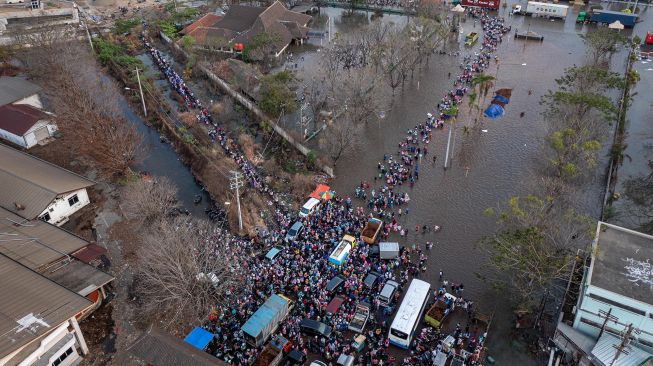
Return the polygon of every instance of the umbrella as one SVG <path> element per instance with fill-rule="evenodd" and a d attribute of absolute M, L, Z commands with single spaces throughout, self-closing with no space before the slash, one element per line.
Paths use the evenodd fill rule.
<path fill-rule="evenodd" d="M 464 13 L 465 9 L 459 4 L 457 5 L 450 10 L 453 12 L 460 13 Z"/>
<path fill-rule="evenodd" d="M 332 199 L 335 195 L 335 193 L 336 192 L 328 190 L 330 191 L 326 191 L 322 193 L 321 194 L 321 199 L 326 200 L 324 201 Z"/>
<path fill-rule="evenodd" d="M 608 25 L 608 28 L 611 29 L 623 30 L 624 29 L 624 25 L 618 20 L 616 20 L 616 21 Z"/>

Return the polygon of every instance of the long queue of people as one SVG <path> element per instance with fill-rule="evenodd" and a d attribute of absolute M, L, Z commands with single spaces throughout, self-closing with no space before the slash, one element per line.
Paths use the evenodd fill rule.
<path fill-rule="evenodd" d="M 185 81 L 174 69 L 163 53 L 157 49 L 142 34 L 141 39 L 153 62 L 163 74 L 172 88 L 184 101 L 184 108 L 194 112 L 199 123 L 206 124 L 211 141 L 219 143 L 226 155 L 230 157 L 239 167 L 244 176 L 249 188 L 259 191 L 263 196 L 268 198 L 268 203 L 274 214 L 274 219 L 269 223 L 281 226 L 286 226 L 290 224 L 289 206 L 262 178 L 253 164 L 245 157 L 236 141 L 230 137 L 227 131 L 219 125 Z"/>
<path fill-rule="evenodd" d="M 357 239 L 348 258 L 340 267 L 328 262 L 329 254 L 344 234 L 354 234 L 360 232 L 368 218 L 374 215 L 361 207 L 353 207 L 351 200 L 336 197 L 323 203 L 319 210 L 301 220 L 306 229 L 293 239 L 284 238 L 291 219 L 284 205 L 277 205 L 276 219 L 282 226 L 263 239 L 263 246 L 281 248 L 282 254 L 273 260 L 259 257 L 243 256 L 246 275 L 240 288 L 234 291 L 223 304 L 217 304 L 210 314 L 204 327 L 215 335 L 208 351 L 232 365 L 249 365 L 262 349 L 250 346 L 245 340 L 241 327 L 271 294 L 282 293 L 294 300 L 294 307 L 279 328 L 279 332 L 293 343 L 301 352 L 317 354 L 332 365 L 343 354 L 353 354 L 350 337 L 344 329 L 353 317 L 356 303 L 364 301 L 372 305 L 372 314 L 365 332 L 368 347 L 358 354 L 355 365 L 431 365 L 434 352 L 441 337 L 436 330 L 427 327 L 415 337 L 408 354 L 401 360 L 395 359 L 389 350 L 388 331 L 396 303 L 383 308 L 375 297 L 389 279 L 405 285 L 413 278 L 423 276 L 430 246 L 423 247 L 403 248 L 397 260 L 382 261 L 372 256 L 370 245 Z M 480 17 L 485 31 L 490 35 L 483 41 L 483 49 L 464 65 L 462 76 L 451 95 L 440 103 L 437 117 L 429 115 L 426 121 L 409 130 L 408 136 L 400 143 L 397 158 L 387 154 L 379 165 L 379 175 L 375 179 L 383 184 L 372 192 L 369 183 L 361 185 L 359 195 L 364 194 L 371 199 L 370 211 L 393 217 L 392 209 L 411 200 L 406 193 L 398 192 L 397 186 L 414 184 L 419 178 L 420 160 L 425 159 L 432 147 L 428 146 L 434 129 L 443 126 L 448 104 L 459 103 L 466 90 L 469 76 L 487 67 L 490 60 L 489 53 L 495 49 L 505 30 L 501 22 L 480 11 L 471 16 Z M 237 144 L 222 131 L 215 135 L 225 150 L 241 167 L 252 187 L 269 194 L 272 199 L 276 196 L 259 177 L 254 168 L 240 152 Z M 305 318 L 317 320 L 333 327 L 334 331 L 328 336 L 303 336 L 299 323 Z M 235 237 L 228 244 L 246 252 L 254 245 L 252 240 Z M 325 307 L 335 295 L 343 297 L 344 303 L 336 313 L 328 314 Z M 327 283 L 337 275 L 344 279 L 343 284 L 336 290 L 327 289 Z M 371 271 L 378 272 L 380 280 L 368 287 L 363 280 Z M 385 226 L 382 235 L 385 239 L 400 226 L 393 219 L 393 224 Z M 175 77 L 173 85 L 185 85 L 182 80 Z M 458 330 L 461 339 L 469 332 Z M 462 285 L 453 290 L 461 294 Z M 171 66 L 161 63 L 158 68 Z M 410 211 L 405 208 L 404 216 Z"/>
<path fill-rule="evenodd" d="M 482 25 L 484 38 L 480 50 L 464 57 L 460 65 L 460 74 L 455 77 L 452 89 L 436 103 L 433 114 L 427 113 L 426 119 L 407 131 L 406 137 L 399 143 L 396 154 L 384 154 L 383 159 L 377 166 L 377 173 L 374 177 L 374 185 L 364 181 L 354 189 L 355 196 L 366 201 L 366 205 L 372 210 L 382 216 L 395 218 L 392 210 L 410 201 L 400 197 L 407 197 L 407 193 L 400 192 L 400 188 L 413 187 L 419 178 L 420 166 L 431 159 L 434 164 L 437 159 L 437 155 L 432 153 L 434 147 L 430 145 L 435 131 L 444 128 L 445 121 L 451 117 L 449 113 L 452 107 L 461 104 L 464 97 L 471 89 L 474 76 L 481 73 L 489 67 L 495 51 L 502 40 L 502 36 L 510 31 L 510 26 L 505 26 L 503 19 L 490 16 L 486 9 L 472 9 L 467 11 L 467 15 L 480 21 Z"/>

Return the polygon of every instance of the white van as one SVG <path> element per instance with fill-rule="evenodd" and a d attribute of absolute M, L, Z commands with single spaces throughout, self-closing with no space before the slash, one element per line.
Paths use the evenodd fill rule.
<path fill-rule="evenodd" d="M 299 216 L 302 217 L 306 217 L 310 215 L 316 211 L 319 207 L 321 201 L 319 199 L 313 198 L 309 198 L 307 202 L 303 205 L 299 212 Z"/>
<path fill-rule="evenodd" d="M 6 4 L 11 4 L 24 3 L 24 0 L 6 0 Z"/>
<path fill-rule="evenodd" d="M 396 282 L 391 280 L 387 280 L 378 296 L 379 302 L 381 306 L 387 306 L 391 304 L 395 294 L 399 287 L 399 284 Z"/>

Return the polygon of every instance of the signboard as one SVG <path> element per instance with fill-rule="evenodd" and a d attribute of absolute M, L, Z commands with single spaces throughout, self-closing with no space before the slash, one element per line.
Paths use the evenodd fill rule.
<path fill-rule="evenodd" d="M 495 9 L 495 10 L 499 9 L 500 1 L 501 0 L 461 0 L 460 4 L 465 7 L 479 7 L 491 9 Z"/>

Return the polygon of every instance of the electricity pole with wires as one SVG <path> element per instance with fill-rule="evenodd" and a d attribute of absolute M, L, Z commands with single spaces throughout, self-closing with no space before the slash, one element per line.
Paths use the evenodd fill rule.
<path fill-rule="evenodd" d="M 243 178 L 242 174 L 236 171 L 231 171 L 232 176 L 230 179 L 230 188 L 236 191 L 237 204 L 238 214 L 239 226 L 239 230 L 242 231 L 243 229 L 241 211 L 239 195 L 239 190 L 243 185 L 242 177 Z"/>

